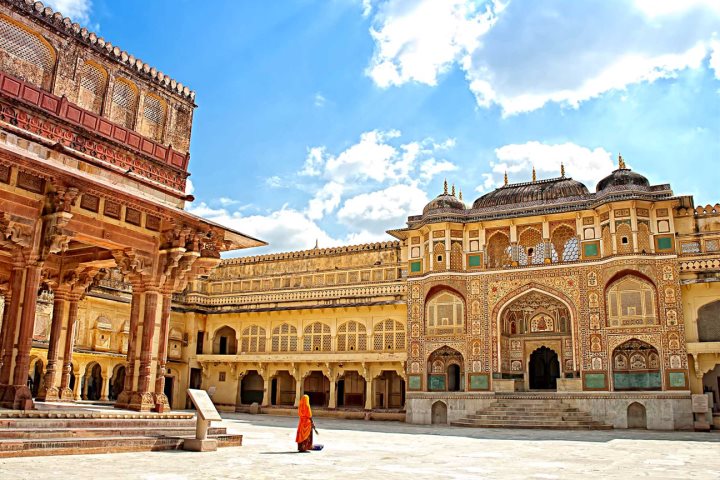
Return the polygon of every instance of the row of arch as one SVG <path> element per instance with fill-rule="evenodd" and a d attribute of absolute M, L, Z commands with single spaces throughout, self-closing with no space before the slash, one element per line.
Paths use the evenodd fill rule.
<path fill-rule="evenodd" d="M 76 368 L 76 364 L 71 364 L 69 387 L 73 392 L 74 400 L 107 401 L 115 401 L 124 388 L 126 368 L 124 362 L 114 365 L 108 377 L 104 380 L 103 367 L 97 362 L 92 362 Z M 31 361 L 27 384 L 34 398 L 43 390 L 45 383 L 46 364 L 43 358 L 37 357 Z"/>
<path fill-rule="evenodd" d="M 287 323 L 274 327 L 268 337 L 266 328 L 258 325 L 253 325 L 243 328 L 238 340 L 235 328 L 225 325 L 214 332 L 212 354 L 236 354 L 240 348 L 240 352 L 259 353 L 268 351 L 268 339 L 271 352 L 294 352 L 333 351 L 333 340 L 330 326 L 321 322 L 314 322 L 304 327 L 302 337 L 299 337 L 297 327 Z M 405 350 L 406 334 L 404 325 L 397 320 L 387 319 L 375 323 L 372 332 L 368 332 L 365 325 L 356 321 L 349 321 L 342 324 L 337 328 L 334 351 L 369 351 Z"/>
<path fill-rule="evenodd" d="M 112 121 L 126 128 L 135 130 L 144 135 L 157 141 L 163 140 L 167 114 L 167 102 L 160 97 L 150 92 L 145 92 L 141 95 L 138 86 L 128 78 L 119 76 L 111 77 L 106 68 L 91 60 L 85 60 L 77 73 L 78 77 L 76 97 L 78 106 L 97 114 L 102 114 Z M 46 90 L 51 90 L 57 65 L 57 54 L 54 48 L 43 36 L 20 23 L 4 15 L 0 15 L 0 53 L 3 57 L 3 67 L 9 73 Z M 191 111 L 179 108 L 174 121 L 174 130 L 180 132 L 189 131 Z M 188 145 L 175 145 L 186 149 Z M 175 141 L 182 141 L 182 134 Z"/>

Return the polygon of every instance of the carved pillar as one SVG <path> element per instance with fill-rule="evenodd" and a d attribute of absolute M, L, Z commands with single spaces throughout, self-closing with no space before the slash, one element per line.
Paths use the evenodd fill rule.
<path fill-rule="evenodd" d="M 303 389 L 304 377 L 300 376 L 297 377 L 300 377 L 296 379 L 296 392 L 294 406 L 297 407 L 299 406 L 299 403 L 303 394 Z"/>
<path fill-rule="evenodd" d="M 155 383 L 155 404 L 164 404 L 164 409 L 169 410 L 170 406 L 167 398 L 164 393 L 168 343 L 172 296 L 170 292 L 164 292 L 162 296 L 162 304 L 160 332 L 158 349 L 156 382 Z"/>
<path fill-rule="evenodd" d="M 5 304 L 3 316 L 2 333 L 2 337 L 0 337 L 0 385 L 6 386 L 10 384 L 11 371 L 14 346 L 17 327 L 17 322 L 22 293 L 24 270 L 23 265 L 15 264 L 11 271 L 8 290 L 5 297 Z"/>
<path fill-rule="evenodd" d="M 81 388 L 82 379 L 80 375 L 80 370 L 78 370 L 73 372 L 75 377 L 75 381 L 73 387 L 73 389 L 70 395 L 69 399 L 77 401 L 81 400 Z"/>
<path fill-rule="evenodd" d="M 67 309 L 67 292 L 62 289 L 56 289 L 54 296 L 53 312 L 49 344 L 47 358 L 47 363 L 44 388 L 40 391 L 37 399 L 47 401 L 56 401 L 60 399 L 60 391 L 57 384 L 58 377 L 57 372 L 63 368 L 58 368 L 58 358 L 61 345 L 62 328 L 64 323 Z M 64 344 L 61 349 L 64 350 Z"/>
<path fill-rule="evenodd" d="M 23 296 L 23 305 L 20 317 L 20 322 L 17 339 L 17 351 L 13 376 L 12 388 L 14 391 L 12 408 L 18 409 L 23 407 L 27 401 L 32 399 L 31 393 L 26 385 L 27 381 L 30 359 L 30 353 L 36 309 L 37 296 L 40 282 L 41 264 L 32 264 L 26 268 L 25 285 Z M 6 393 L 5 399 L 9 398 Z"/>
<path fill-rule="evenodd" d="M 336 384 L 337 382 L 335 377 L 331 373 L 330 378 L 330 386 L 329 397 L 328 408 L 333 409 L 337 408 L 337 403 Z"/>
<path fill-rule="evenodd" d="M 84 400 L 88 400 L 88 394 L 90 379 L 91 378 L 86 371 L 86 375 L 82 377 L 82 397 L 80 397 Z"/>
<path fill-rule="evenodd" d="M 132 396 L 129 408 L 140 411 L 150 411 L 155 407 L 154 396 L 150 389 L 153 374 L 152 370 L 153 340 L 157 326 L 158 316 L 158 302 L 160 295 L 156 289 L 145 292 L 144 311 L 142 329 L 142 339 L 139 354 L 140 362 L 138 372 L 137 390 Z"/>
<path fill-rule="evenodd" d="M 264 389 L 263 398 L 260 406 L 268 406 L 272 403 L 270 402 L 271 390 L 271 381 L 269 372 L 266 370 L 265 374 L 263 377 L 264 385 Z"/>
<path fill-rule="evenodd" d="M 108 377 L 107 375 L 103 373 L 102 376 L 102 381 L 100 397 L 100 401 L 109 401 L 108 392 Z"/>
<path fill-rule="evenodd" d="M 123 391 L 119 394 L 114 406 L 117 408 L 127 408 L 130 402 L 130 396 L 134 389 L 135 367 L 135 356 L 140 310 L 143 298 L 143 288 L 141 282 L 132 282 L 132 292 L 131 307 L 128 336 L 126 372 Z"/>
<path fill-rule="evenodd" d="M 369 374 L 366 378 L 366 391 L 365 406 L 365 410 L 371 410 L 373 405 L 373 379 Z"/>
<path fill-rule="evenodd" d="M 79 302 L 79 298 L 76 294 L 69 297 L 68 318 L 63 357 L 63 365 L 60 392 L 61 399 L 70 401 L 78 399 L 77 392 L 72 392 L 69 387 L 70 383 L 70 377 L 72 369 L 72 361 L 73 349 L 75 341 L 75 326 L 77 319 Z M 76 375 L 75 384 L 75 389 L 77 389 L 81 379 Z"/>

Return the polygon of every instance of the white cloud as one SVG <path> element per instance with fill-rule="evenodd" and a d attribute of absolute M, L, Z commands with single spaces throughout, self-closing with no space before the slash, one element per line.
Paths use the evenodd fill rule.
<path fill-rule="evenodd" d="M 386 141 L 400 136 L 400 131 L 383 131 L 373 130 L 362 134 L 359 142 L 345 150 L 336 157 L 329 157 L 325 164 L 325 177 L 341 182 L 354 178 L 364 180 L 370 179 L 378 182 L 382 182 L 401 173 L 397 170 L 397 149 Z"/>
<path fill-rule="evenodd" d="M 482 192 L 495 188 L 503 184 L 505 171 L 507 171 L 510 183 L 526 182 L 532 179 L 532 169 L 535 168 L 538 179 L 559 177 L 562 163 L 565 167 L 566 176 L 582 182 L 592 191 L 599 180 L 607 175 L 617 167 L 613 163 L 612 154 L 602 148 L 591 149 L 571 143 L 549 145 L 534 141 L 521 144 L 514 144 L 506 145 L 495 150 L 496 160 L 491 162 L 491 173 L 483 174 L 485 181 L 476 190 Z"/>
<path fill-rule="evenodd" d="M 45 5 L 51 7 L 53 10 L 58 11 L 64 15 L 71 18 L 75 22 L 82 24 L 88 24 L 89 20 L 89 16 L 92 6 L 92 0 L 44 0 Z"/>
<path fill-rule="evenodd" d="M 423 179 L 428 180 L 440 173 L 452 171 L 457 170 L 458 167 L 454 164 L 446 160 L 441 160 L 439 161 L 433 158 L 431 158 L 423 162 L 420 167 L 421 177 Z"/>
<path fill-rule="evenodd" d="M 195 189 L 194 190 L 194 185 L 190 179 L 188 177 L 186 181 L 185 194 L 187 195 L 191 195 L 194 193 Z"/>
<path fill-rule="evenodd" d="M 310 219 L 315 220 L 322 219 L 325 215 L 334 211 L 340 203 L 342 195 L 344 191 L 344 185 L 332 181 L 325 184 L 321 189 L 317 191 L 314 197 L 308 202 L 307 215 Z"/>
<path fill-rule="evenodd" d="M 321 108 L 325 106 L 327 102 L 327 99 L 319 92 L 317 92 L 314 96 L 314 106 Z"/>
<path fill-rule="evenodd" d="M 324 147 L 314 147 L 308 149 L 308 151 L 303 168 L 299 173 L 300 175 L 311 176 L 315 176 L 320 175 L 322 167 L 324 166 L 326 153 Z"/>
<path fill-rule="evenodd" d="M 382 190 L 360 194 L 345 201 L 337 216 L 341 222 L 356 229 L 380 232 L 386 229 L 403 224 L 409 215 L 420 213 L 428 200 L 424 191 L 414 185 L 403 185 L 391 186 Z"/>
<path fill-rule="evenodd" d="M 572 107 L 611 90 L 621 90 L 632 84 L 673 77 L 683 69 L 700 67 L 704 59 L 712 55 L 710 62 L 718 77 L 718 49 L 713 40 L 720 21 L 720 3 L 716 0 L 636 0 L 629 2 L 588 1 L 565 4 L 541 2 L 509 2 L 445 0 L 387 0 L 376 7 L 370 32 L 377 45 L 367 73 L 381 88 L 412 82 L 436 85 L 438 76 L 454 67 L 461 68 L 479 106 L 487 107 L 496 104 L 508 115 L 535 110 L 550 102 Z"/>
<path fill-rule="evenodd" d="M 719 41 L 716 36 L 711 42 L 712 53 L 710 57 L 709 62 L 710 67 L 714 70 L 715 78 L 720 80 L 720 39 Z"/>
<path fill-rule="evenodd" d="M 280 188 L 284 187 L 284 183 L 281 177 L 277 176 L 271 176 L 265 180 L 266 185 L 272 188 Z"/>

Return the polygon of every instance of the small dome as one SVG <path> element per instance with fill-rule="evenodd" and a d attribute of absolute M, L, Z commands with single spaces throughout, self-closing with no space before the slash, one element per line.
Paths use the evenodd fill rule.
<path fill-rule="evenodd" d="M 626 187 L 629 189 L 634 186 L 645 187 L 649 187 L 649 182 L 647 178 L 637 173 L 632 171 L 628 168 L 619 168 L 603 179 L 597 184 L 596 191 L 599 192 L 614 187 Z"/>
<path fill-rule="evenodd" d="M 505 185 L 476 199 L 473 205 L 473 209 L 493 207 L 539 201 L 549 201 L 561 198 L 582 196 L 590 193 L 584 184 L 571 178 L 561 177 L 552 179 Z"/>
<path fill-rule="evenodd" d="M 436 210 L 453 209 L 465 210 L 466 208 L 465 204 L 455 196 L 447 193 L 443 193 L 428 203 L 423 210 L 423 215 L 426 215 Z"/>

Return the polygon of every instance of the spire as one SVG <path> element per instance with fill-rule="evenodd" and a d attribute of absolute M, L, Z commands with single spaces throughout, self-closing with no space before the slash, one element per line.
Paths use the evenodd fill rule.
<path fill-rule="evenodd" d="M 536 182 L 537 181 L 537 177 L 535 168 L 533 165 L 532 172 L 532 182 Z"/>
<path fill-rule="evenodd" d="M 561 161 L 561 177 L 564 178 L 565 176 L 565 168 L 563 163 Z"/>
<path fill-rule="evenodd" d="M 507 186 L 508 184 L 508 176 L 507 171 L 505 171 L 504 176 L 504 185 Z"/>
<path fill-rule="evenodd" d="M 621 154 L 619 152 L 618 157 L 619 170 L 620 169 L 626 169 L 626 165 L 624 160 Z"/>
<path fill-rule="evenodd" d="M 319 241 L 316 237 L 316 241 L 314 249 L 318 249 L 319 247 Z"/>
<path fill-rule="evenodd" d="M 463 197 L 461 189 L 459 191 L 459 200 L 462 201 L 463 199 Z"/>
<path fill-rule="evenodd" d="M 456 193 L 455 189 L 455 185 L 454 184 L 452 185 L 451 194 L 453 196 L 455 196 Z"/>
<path fill-rule="evenodd" d="M 448 184 L 446 178 L 444 181 L 444 195 L 447 195 L 448 193 Z"/>

